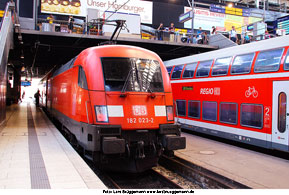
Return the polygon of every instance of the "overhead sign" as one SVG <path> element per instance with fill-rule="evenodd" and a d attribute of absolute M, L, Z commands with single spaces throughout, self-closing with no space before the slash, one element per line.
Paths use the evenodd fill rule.
<path fill-rule="evenodd" d="M 152 12 L 153 6 L 152 2 L 137 0 L 130 1 L 124 0 L 116 0 L 118 1 L 110 0 L 52 0 L 41 0 L 41 13 L 57 14 L 66 15 L 80 16 L 85 17 L 87 16 L 87 8 L 93 9 L 97 9 L 101 12 L 100 16 L 101 18 L 104 11 L 115 11 L 132 14 L 139 14 L 141 17 L 141 22 L 143 23 L 152 24 Z"/>
<path fill-rule="evenodd" d="M 234 15 L 243 16 L 249 17 L 251 13 L 250 10 L 251 9 L 244 8 L 246 9 L 242 8 L 229 7 L 225 7 L 220 5 L 211 4 L 210 7 L 210 11 L 212 12 L 216 12 L 221 13 Z"/>
<path fill-rule="evenodd" d="M 31 86 L 31 82 L 29 81 L 21 81 L 21 86 Z"/>
<path fill-rule="evenodd" d="M 182 23 L 183 23 L 193 18 L 193 12 L 191 11 L 188 12 L 183 14 L 179 16 L 179 22 Z"/>

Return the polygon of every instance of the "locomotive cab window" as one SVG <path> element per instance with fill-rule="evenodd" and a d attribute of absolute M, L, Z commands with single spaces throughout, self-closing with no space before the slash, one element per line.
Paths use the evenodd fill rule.
<path fill-rule="evenodd" d="M 196 74 L 196 77 L 208 77 L 209 75 L 210 69 L 213 61 L 211 60 L 209 61 L 204 61 L 199 63 Z"/>
<path fill-rule="evenodd" d="M 192 64 L 187 64 L 184 71 L 183 76 L 183 78 L 193 78 L 195 70 L 196 69 L 197 63 L 190 63 Z"/>
<path fill-rule="evenodd" d="M 284 68 L 285 70 L 289 70 L 289 49 L 288 49 L 286 57 L 284 64 Z"/>
<path fill-rule="evenodd" d="M 256 72 L 269 72 L 278 71 L 280 62 L 283 52 L 284 49 L 282 48 L 280 49 L 279 49 L 264 51 L 260 52 L 256 60 L 254 70 Z"/>
<path fill-rule="evenodd" d="M 237 124 L 237 112 L 238 114 L 237 108 L 237 104 L 235 103 L 220 103 L 220 122 L 232 124 Z"/>
<path fill-rule="evenodd" d="M 257 128 L 261 129 L 263 126 L 263 107 L 262 105 L 250 104 L 241 104 L 241 125 L 244 126 L 255 128 Z"/>
<path fill-rule="evenodd" d="M 167 71 L 170 77 L 171 74 L 171 71 L 173 67 L 167 67 Z"/>
<path fill-rule="evenodd" d="M 200 101 L 189 101 L 188 104 L 188 116 L 192 118 L 200 118 Z"/>
<path fill-rule="evenodd" d="M 78 79 L 78 83 L 79 87 L 83 88 L 84 89 L 88 89 L 87 82 L 86 78 L 85 73 L 82 67 L 80 65 L 79 70 Z"/>
<path fill-rule="evenodd" d="M 254 53 L 250 53 L 252 54 L 248 54 L 237 56 L 235 57 L 231 68 L 231 74 L 245 74 L 250 73 L 251 69 L 252 62 L 254 58 Z"/>
<path fill-rule="evenodd" d="M 182 76 L 181 75 L 184 65 L 179 65 L 181 66 L 175 66 L 172 73 L 172 77 L 170 78 L 174 79 L 178 79 Z"/>
<path fill-rule="evenodd" d="M 124 91 L 143 92 L 163 92 L 164 90 L 163 86 L 163 82 L 161 70 L 159 62 L 155 60 L 144 59 L 132 58 L 114 58 L 106 57 L 101 59 L 102 63 L 104 77 L 105 87 L 105 91 L 119 91 L 126 92 Z"/>
<path fill-rule="evenodd" d="M 228 57 L 224 58 L 220 58 L 215 61 L 212 71 L 212 76 L 218 76 L 227 75 L 228 69 L 232 58 L 231 57 Z"/>
<path fill-rule="evenodd" d="M 203 120 L 213 121 L 217 121 L 217 102 L 213 102 L 205 101 L 203 103 L 202 112 L 202 116 Z"/>
<path fill-rule="evenodd" d="M 280 133 L 284 133 L 286 129 L 286 114 L 287 100 L 286 93 L 282 92 L 279 94 L 278 101 L 278 130 Z"/>
<path fill-rule="evenodd" d="M 176 105 L 177 107 L 176 112 L 177 110 L 177 115 L 182 116 L 186 116 L 186 101 L 184 100 L 176 100 Z"/>

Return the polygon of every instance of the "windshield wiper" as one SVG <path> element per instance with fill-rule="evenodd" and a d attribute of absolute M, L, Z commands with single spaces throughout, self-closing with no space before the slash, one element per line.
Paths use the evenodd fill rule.
<path fill-rule="evenodd" d="M 125 92 L 128 84 L 127 84 L 130 77 L 133 69 L 131 68 L 127 76 L 123 87 L 121 91 L 120 97 L 126 97 L 126 96 Z"/>

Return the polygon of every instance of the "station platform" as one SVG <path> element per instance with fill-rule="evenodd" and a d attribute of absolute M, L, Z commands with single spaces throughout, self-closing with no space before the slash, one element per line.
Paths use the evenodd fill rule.
<path fill-rule="evenodd" d="M 3 189 L 105 189 L 107 188 L 97 176 L 71 146 L 41 110 L 35 107 L 34 103 L 28 101 L 20 104 L 7 107 L 6 123 L 0 131 L 0 188 Z"/>
<path fill-rule="evenodd" d="M 233 180 L 254 189 L 289 189 L 289 162 L 288 160 L 264 154 L 235 146 L 208 139 L 186 133 L 182 133 L 182 136 L 185 136 L 187 145 L 185 150 L 176 150 L 175 155 L 192 163 Z"/>

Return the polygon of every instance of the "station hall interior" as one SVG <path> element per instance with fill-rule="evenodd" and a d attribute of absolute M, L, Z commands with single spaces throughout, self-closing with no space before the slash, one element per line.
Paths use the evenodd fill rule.
<path fill-rule="evenodd" d="M 113 170 L 119 162 L 114 162 L 114 157 L 122 157 L 129 167 L 117 167 L 130 172 L 144 170 L 153 165 L 172 166 L 176 173 L 179 165 L 166 163 L 162 155 L 173 156 L 182 163 L 195 163 L 189 170 L 198 169 L 203 171 L 204 178 L 215 178 L 214 182 L 206 183 L 196 175 L 192 176 L 198 183 L 197 188 L 216 189 L 289 189 L 288 177 L 289 127 L 288 85 L 289 55 L 289 0 L 283 0 L 24 0 L 0 0 L 0 169 L 0 189 L 72 189 L 141 188 L 142 186 L 117 185 L 112 187 L 104 182 L 85 159 L 109 162 L 109 170 Z M 180 186 L 160 185 L 155 188 L 194 188 L 190 182 L 178 182 Z M 234 91 L 229 82 L 245 91 L 234 93 L 239 99 L 226 91 Z M 247 145 L 257 146 L 257 151 L 247 149 Z M 279 167 L 275 170 L 265 170 L 275 164 Z M 268 151 L 263 154 L 258 152 L 260 148 Z M 276 150 L 278 155 L 269 156 Z M 239 150 L 235 143 L 242 144 Z M 98 64 L 91 68 L 91 62 Z M 153 134 L 150 129 L 158 129 Z M 128 163 L 126 157 L 134 161 Z M 269 178 L 277 178 L 274 183 Z M 242 72 L 241 67 L 249 70 Z M 130 136 L 128 131 L 135 131 Z M 160 173 L 164 170 L 155 168 Z"/>

